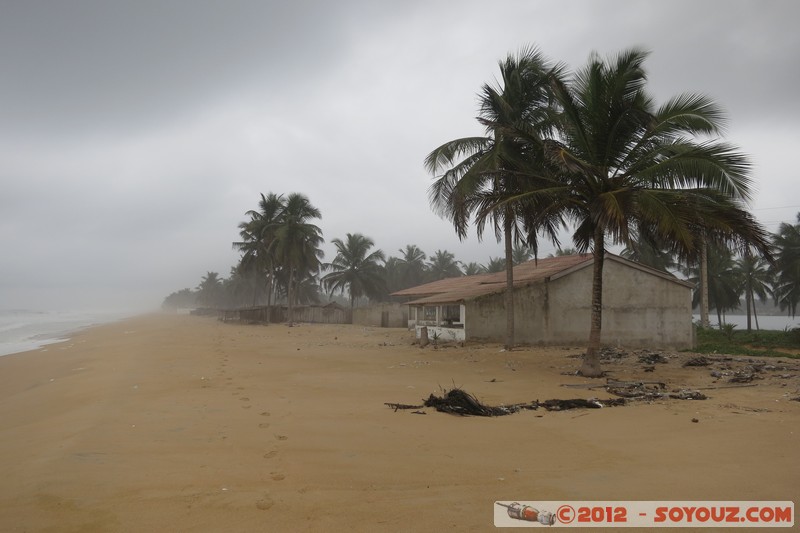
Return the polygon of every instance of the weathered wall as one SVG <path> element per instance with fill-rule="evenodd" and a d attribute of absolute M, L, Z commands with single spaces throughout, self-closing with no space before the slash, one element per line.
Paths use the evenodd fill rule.
<path fill-rule="evenodd" d="M 293 309 L 293 322 L 318 323 L 332 323 L 337 324 L 350 323 L 349 310 L 332 307 L 312 306 L 298 306 Z M 266 323 L 268 306 L 258 306 L 256 307 L 244 308 L 220 311 L 220 319 L 224 321 L 239 321 L 253 323 Z M 286 321 L 287 309 L 281 306 L 272 306 L 270 313 L 271 323 L 279 323 Z"/>
<path fill-rule="evenodd" d="M 356 308 L 353 311 L 353 324 L 376 327 L 397 327 L 408 328 L 408 305 L 397 303 L 383 303 L 368 306 L 370 307 Z"/>
<path fill-rule="evenodd" d="M 684 349 L 693 348 L 694 340 L 691 309 L 691 292 L 689 288 L 652 274 L 611 261 L 606 261 L 604 267 L 602 344 L 615 346 Z M 589 340 L 592 268 L 588 267 L 552 281 L 519 288 L 515 291 L 515 341 L 520 343 L 548 345 L 584 345 Z M 503 295 L 499 294 L 467 302 L 466 336 L 470 340 L 484 339 L 503 342 L 505 333 L 505 315 Z"/>

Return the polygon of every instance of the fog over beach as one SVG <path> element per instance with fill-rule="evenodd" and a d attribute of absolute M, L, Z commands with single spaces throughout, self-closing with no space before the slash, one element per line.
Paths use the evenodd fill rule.
<path fill-rule="evenodd" d="M 751 157 L 756 193 L 752 212 L 772 232 L 783 222 L 793 222 L 800 208 L 794 149 L 800 142 L 800 108 L 797 97 L 800 38 L 794 23 L 800 16 L 800 4 L 791 0 L 734 0 L 646 2 L 632 0 L 572 1 L 566 4 L 507 0 L 488 8 L 484 2 L 318 2 L 108 2 L 96 0 L 32 1 L 0 4 L 0 68 L 6 82 L 0 85 L 0 243 L 0 309 L 155 309 L 170 292 L 197 285 L 208 270 L 226 277 L 240 256 L 231 247 L 246 211 L 256 208 L 260 192 L 303 192 L 321 211 L 326 261 L 336 255 L 330 240 L 359 231 L 389 255 L 412 243 L 427 253 L 448 249 L 459 261 L 484 263 L 503 252 L 491 233 L 479 243 L 473 231 L 460 243 L 450 223 L 432 213 L 426 192 L 432 180 L 422 161 L 432 149 L 451 139 L 482 134 L 475 95 L 498 75 L 497 62 L 526 45 L 536 45 L 548 57 L 579 69 L 594 51 L 606 57 L 635 46 L 648 49 L 648 84 L 658 102 L 682 92 L 709 94 L 727 113 L 726 138 Z M 543 243 L 542 256 L 555 251 L 551 244 Z M 573 245 L 565 232 L 561 245 Z"/>

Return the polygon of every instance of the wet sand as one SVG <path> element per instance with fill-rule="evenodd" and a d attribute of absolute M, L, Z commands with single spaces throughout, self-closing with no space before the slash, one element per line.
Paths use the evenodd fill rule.
<path fill-rule="evenodd" d="M 150 315 L 82 331 L 69 341 L 42 350 L 0 358 L 0 530 L 9 531 L 492 531 L 495 500 L 800 500 L 800 402 L 789 400 L 800 395 L 799 360 L 769 359 L 770 364 L 790 369 L 762 372 L 752 386 L 731 387 L 724 378 L 713 379 L 707 367 L 681 367 L 688 354 L 676 354 L 649 373 L 634 355 L 606 365 L 616 379 L 662 381 L 670 388 L 703 388 L 709 400 L 658 400 L 602 409 L 549 412 L 542 409 L 494 418 L 459 417 L 424 409 L 424 415 L 390 409 L 384 402 L 418 404 L 430 394 L 458 386 L 491 405 L 561 398 L 612 397 L 604 391 L 560 386 L 599 383 L 567 374 L 578 369 L 580 348 L 521 348 L 507 353 L 492 344 L 420 349 L 406 330 L 342 325 L 253 326 L 226 324 L 203 317 Z"/>

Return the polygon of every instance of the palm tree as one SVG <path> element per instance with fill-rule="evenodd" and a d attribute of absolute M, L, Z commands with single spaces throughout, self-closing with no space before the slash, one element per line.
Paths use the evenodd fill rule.
<path fill-rule="evenodd" d="M 471 262 L 464 265 L 463 271 L 465 276 L 470 276 L 487 273 L 486 267 L 475 262 Z"/>
<path fill-rule="evenodd" d="M 794 318 L 796 314 L 797 307 L 800 302 L 800 212 L 797 216 L 797 224 L 781 223 L 778 232 L 773 238 L 775 250 L 775 260 L 774 273 L 776 280 L 773 288 L 775 300 L 782 311 L 786 310 Z"/>
<path fill-rule="evenodd" d="M 526 262 L 530 260 L 533 254 L 529 248 L 519 243 L 516 243 L 513 248 L 512 253 L 512 264 L 517 265 Z"/>
<path fill-rule="evenodd" d="M 740 304 L 739 296 L 743 287 L 743 278 L 729 249 L 723 245 L 715 244 L 708 248 L 707 275 L 707 285 L 709 306 L 716 311 L 719 328 L 725 323 L 725 313 L 738 308 Z M 693 296 L 693 306 L 700 305 L 702 283 L 700 271 L 700 265 L 689 269 L 690 276 L 689 281 L 693 282 L 698 287 Z"/>
<path fill-rule="evenodd" d="M 320 210 L 313 206 L 305 195 L 298 193 L 291 193 L 286 198 L 285 205 L 278 220 L 274 226 L 274 239 L 271 248 L 275 254 L 276 262 L 286 271 L 287 322 L 291 325 L 293 321 L 293 309 L 295 301 L 294 289 L 298 281 L 307 277 L 308 273 L 318 271 L 323 253 L 319 247 L 323 241 L 321 229 L 309 221 L 321 218 Z"/>
<path fill-rule="evenodd" d="M 766 302 L 768 296 L 771 292 L 771 276 L 769 270 L 767 261 L 760 257 L 754 255 L 748 250 L 744 255 L 736 261 L 736 268 L 743 282 L 745 295 L 747 318 L 747 331 L 751 331 L 751 309 L 755 320 L 757 330 L 758 328 L 758 320 L 755 303 L 755 298 L 757 295 L 762 302 Z"/>
<path fill-rule="evenodd" d="M 447 251 L 437 250 L 435 254 L 430 259 L 427 265 L 428 274 L 431 280 L 435 281 L 447 278 L 462 276 L 463 272 L 460 268 L 453 254 Z"/>
<path fill-rule="evenodd" d="M 500 257 L 496 258 L 490 256 L 489 260 L 484 267 L 487 273 L 497 273 L 502 272 L 505 270 L 507 262 L 504 258 Z"/>
<path fill-rule="evenodd" d="M 258 272 L 266 278 L 267 310 L 267 322 L 270 322 L 270 313 L 275 284 L 277 264 L 275 254 L 275 233 L 285 209 L 285 200 L 283 196 L 271 192 L 265 196 L 262 192 L 258 210 L 250 210 L 245 213 L 250 219 L 239 224 L 241 241 L 232 243 L 234 248 L 242 252 L 240 263 L 243 269 Z M 258 286 L 254 289 L 253 302 L 255 306 Z"/>
<path fill-rule="evenodd" d="M 664 272 L 670 272 L 678 267 L 674 254 L 662 243 L 657 242 L 653 236 L 647 234 L 646 230 L 638 232 L 636 236 L 625 246 L 620 255 L 625 258 Z"/>
<path fill-rule="evenodd" d="M 252 301 L 254 306 L 258 298 L 262 285 L 259 281 L 260 275 L 256 270 L 252 269 L 244 268 L 241 262 L 230 269 L 230 275 L 223 284 L 227 300 L 226 304 L 237 307 L 245 305 L 248 301 Z"/>
<path fill-rule="evenodd" d="M 401 276 L 401 268 L 400 259 L 390 255 L 385 261 L 382 269 L 384 281 L 388 293 L 392 293 L 406 287 L 402 287 Z"/>
<path fill-rule="evenodd" d="M 734 234 L 733 217 L 760 249 L 766 249 L 766 233 L 741 206 L 752 196 L 748 161 L 734 147 L 714 140 L 696 140 L 719 134 L 722 116 L 720 109 L 706 96 L 690 94 L 678 95 L 657 108 L 645 89 L 646 77 L 643 65 L 647 52 L 635 49 L 621 53 L 616 59 L 604 60 L 593 54 L 587 66 L 567 79 L 552 75 L 553 90 L 559 106 L 559 138 L 544 140 L 543 147 L 546 155 L 559 169 L 559 175 L 552 179 L 552 187 L 536 194 L 547 198 L 550 205 L 539 216 L 561 214 L 574 225 L 573 243 L 580 253 L 591 251 L 593 255 L 593 275 L 589 343 L 579 374 L 589 377 L 602 376 L 599 360 L 602 313 L 602 279 L 606 243 L 629 244 L 633 228 L 645 228 L 660 240 L 690 251 L 697 249 L 699 240 L 693 233 L 700 212 L 703 225 L 725 225 Z"/>
<path fill-rule="evenodd" d="M 320 286 L 320 282 L 317 271 L 310 270 L 302 271 L 297 272 L 294 284 L 293 295 L 295 303 L 302 305 L 307 305 L 319 303 L 321 294 Z"/>
<path fill-rule="evenodd" d="M 435 179 L 429 191 L 430 202 L 434 210 L 451 221 L 460 240 L 466 237 L 470 219 L 474 217 L 478 238 L 482 238 L 484 227 L 489 221 L 493 226 L 497 240 L 504 242 L 506 277 L 505 305 L 506 311 L 506 349 L 512 349 L 514 341 L 513 284 L 513 244 L 522 241 L 529 245 L 535 255 L 538 249 L 535 230 L 541 229 L 555 239 L 555 231 L 546 224 L 546 218 L 539 219 L 539 226 L 534 228 L 525 226 L 526 213 L 521 205 L 531 200 L 512 202 L 528 185 L 523 185 L 515 172 L 521 168 L 523 159 L 530 166 L 531 155 L 525 153 L 525 145 L 519 141 L 521 135 L 537 135 L 549 129 L 550 91 L 548 76 L 555 68 L 534 48 L 521 49 L 517 57 L 510 55 L 499 64 L 501 79 L 500 86 L 484 85 L 480 97 L 479 121 L 485 128 L 486 136 L 456 139 L 438 147 L 426 157 L 425 166 Z"/>
<path fill-rule="evenodd" d="M 425 263 L 426 255 L 420 248 L 412 244 L 408 244 L 405 248 L 398 251 L 403 255 L 398 260 L 398 266 L 400 267 L 401 283 L 401 289 L 404 289 L 422 284 L 425 277 L 425 271 L 426 267 Z"/>
<path fill-rule="evenodd" d="M 217 272 L 209 272 L 201 278 L 201 282 L 197 288 L 197 301 L 203 305 L 214 308 L 218 307 L 220 301 L 223 281 Z"/>
<path fill-rule="evenodd" d="M 550 254 L 549 258 L 550 257 L 561 257 L 566 256 L 577 255 L 578 251 L 574 248 L 569 247 L 563 248 L 559 246 L 556 250 L 554 254 Z"/>
<path fill-rule="evenodd" d="M 333 261 L 324 265 L 330 272 L 321 279 L 322 284 L 329 292 L 338 291 L 343 294 L 345 290 L 349 291 L 351 312 L 354 308 L 355 300 L 363 296 L 373 299 L 381 297 L 386 291 L 386 286 L 380 262 L 385 260 L 383 252 L 379 250 L 370 253 L 370 249 L 375 245 L 373 240 L 360 234 L 348 234 L 345 241 L 334 238 L 331 242 L 336 246 L 337 254 Z"/>

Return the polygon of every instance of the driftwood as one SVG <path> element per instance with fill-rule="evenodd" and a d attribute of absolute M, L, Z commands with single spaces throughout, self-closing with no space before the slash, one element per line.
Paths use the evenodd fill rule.
<path fill-rule="evenodd" d="M 384 404 L 394 409 L 395 411 L 400 410 L 421 409 L 424 405 L 414 405 L 395 403 L 386 403 Z"/>
<path fill-rule="evenodd" d="M 616 406 L 623 406 L 627 404 L 624 398 L 617 398 L 615 399 L 607 399 L 603 400 L 599 399 L 578 399 L 558 400 L 556 399 L 540 402 L 540 405 L 549 411 L 560 411 L 581 408 L 590 408 L 594 409 L 598 408 Z"/>
<path fill-rule="evenodd" d="M 541 407 L 549 411 L 561 411 L 575 409 L 597 408 L 626 405 L 625 399 L 621 398 L 611 399 L 552 399 L 541 402 L 537 400 L 533 402 L 513 404 L 506 406 L 489 406 L 482 403 L 472 395 L 459 388 L 455 388 L 446 392 L 440 397 L 432 394 L 424 401 L 424 407 L 432 407 L 441 412 L 463 416 L 480 416 L 489 417 L 509 415 L 523 410 L 535 410 Z M 384 403 L 396 411 L 400 409 L 417 409 L 423 406 L 394 403 Z M 417 414 L 424 414 L 419 411 L 413 411 Z"/>

